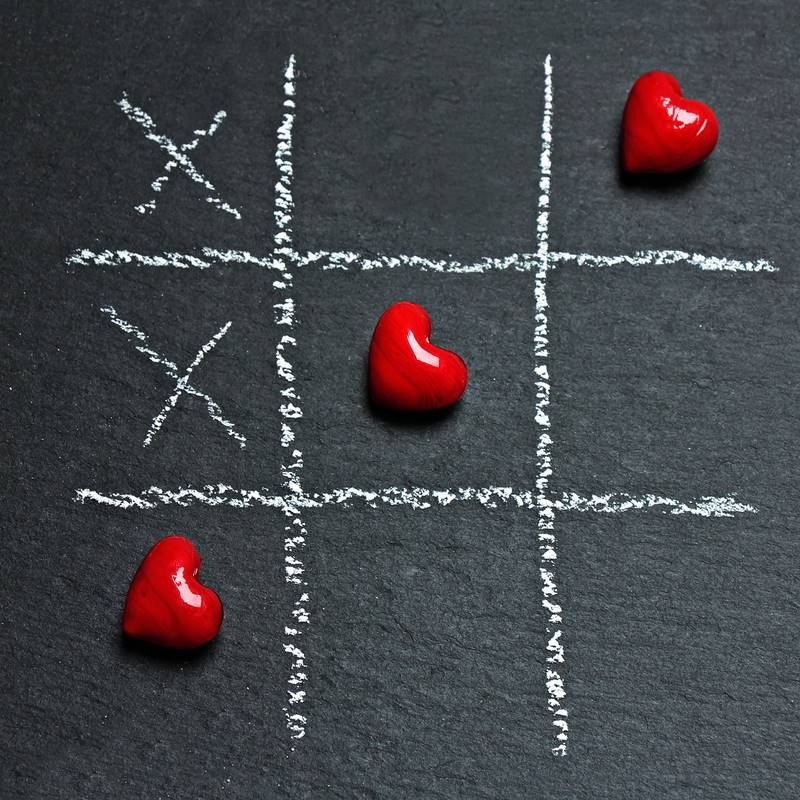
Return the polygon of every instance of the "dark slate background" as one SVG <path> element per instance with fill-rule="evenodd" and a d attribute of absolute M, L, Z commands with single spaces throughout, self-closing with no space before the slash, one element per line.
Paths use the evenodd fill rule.
<path fill-rule="evenodd" d="M 0 796 L 159 798 L 793 798 L 798 796 L 798 578 L 798 316 L 796 135 L 800 69 L 793 3 L 203 3 L 50 2 L 3 2 L 1 171 L 3 518 L 0 570 Z M 569 757 L 553 759 L 544 687 L 544 636 L 533 515 L 512 510 L 321 510 L 307 513 L 312 622 L 304 644 L 309 660 L 308 736 L 291 752 L 281 712 L 288 670 L 280 635 L 292 597 L 282 580 L 282 519 L 277 511 L 196 507 L 127 512 L 73 502 L 76 487 L 122 492 L 216 481 L 278 489 L 279 448 L 271 280 L 257 269 L 185 271 L 67 268 L 63 258 L 77 247 L 181 252 L 203 245 L 268 250 L 282 65 L 291 51 L 299 61 L 294 234 L 299 247 L 471 257 L 533 249 L 543 58 L 553 53 L 555 92 L 552 248 L 605 253 L 673 247 L 741 258 L 769 257 L 782 268 L 775 276 L 702 273 L 685 266 L 594 271 L 567 266 L 551 276 L 555 490 L 658 492 L 684 497 L 735 491 L 761 508 L 759 515 L 712 519 L 660 515 L 562 516 L 558 527 L 571 733 Z M 530 275 L 434 276 L 408 271 L 324 275 L 311 269 L 297 278 L 299 348 L 295 359 L 306 416 L 297 427 L 309 490 L 345 485 L 531 485 L 535 476 L 532 367 L 532 279 Z M 471 366 L 471 386 L 460 407 L 434 424 L 401 425 L 370 413 L 363 396 L 364 359 L 372 326 L 383 307 L 405 297 L 430 309 L 438 340 L 459 350 Z M 200 655 L 160 659 L 122 644 L 117 625 L 128 580 L 150 543 L 173 530 L 190 534 L 204 557 L 204 578 L 222 593 L 227 617 L 219 641 Z M 686 179 L 623 184 L 616 166 L 617 128 L 627 89 L 638 74 L 653 67 L 675 72 L 687 93 L 712 103 L 723 133 L 708 165 Z M 211 422 L 201 404 L 184 397 L 148 451 L 140 439 L 174 383 L 144 359 L 98 311 L 110 302 L 182 366 L 225 320 L 234 325 L 197 376 L 250 439 L 243 452 Z M 206 205 L 186 177 L 175 173 L 152 217 L 135 214 L 166 158 L 112 103 L 125 90 L 180 144 L 222 107 L 229 117 L 215 137 L 195 150 L 196 162 L 244 217 L 240 223 Z"/>

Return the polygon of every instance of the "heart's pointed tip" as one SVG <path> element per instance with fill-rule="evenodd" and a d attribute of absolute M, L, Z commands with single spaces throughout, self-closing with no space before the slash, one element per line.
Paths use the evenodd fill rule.
<path fill-rule="evenodd" d="M 622 169 L 624 173 L 630 175 L 642 174 L 647 171 L 643 169 L 643 166 L 637 158 L 632 147 L 628 145 L 627 138 L 623 133 L 623 142 L 620 157 Z"/>
<path fill-rule="evenodd" d="M 141 639 L 144 632 L 144 628 L 138 616 L 131 610 L 131 606 L 126 601 L 121 624 L 123 634 L 128 637 L 137 639 Z"/>
<path fill-rule="evenodd" d="M 216 635 L 195 640 L 177 641 L 165 640 L 161 638 L 144 635 L 131 635 L 123 631 L 122 644 L 125 650 L 156 657 L 173 657 L 180 654 L 187 654 L 200 653 L 210 648 L 217 637 Z"/>
<path fill-rule="evenodd" d="M 180 651 L 197 649 L 206 645 L 218 636 L 221 626 L 224 614 L 221 603 L 219 603 L 216 613 L 210 613 L 207 619 L 202 623 L 180 630 L 165 631 L 157 619 L 147 619 L 139 617 L 124 617 L 122 623 L 122 632 L 126 640 L 133 640 L 146 643 L 165 650 Z"/>

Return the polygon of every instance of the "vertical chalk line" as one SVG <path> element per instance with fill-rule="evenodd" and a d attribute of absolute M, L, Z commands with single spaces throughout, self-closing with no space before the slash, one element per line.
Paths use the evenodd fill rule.
<path fill-rule="evenodd" d="M 296 588 L 296 597 L 284 629 L 283 650 L 291 658 L 287 690 L 287 703 L 283 709 L 287 727 L 293 739 L 301 739 L 306 733 L 307 716 L 300 710 L 306 698 L 307 670 L 307 657 L 301 646 L 305 627 L 310 624 L 309 598 L 305 565 L 302 556 L 307 543 L 307 530 L 301 515 L 304 494 L 300 480 L 303 458 L 302 452 L 293 445 L 296 437 L 295 421 L 303 416 L 300 400 L 295 388 L 295 375 L 289 350 L 297 346 L 294 330 L 297 324 L 292 272 L 295 260 L 292 238 L 292 220 L 294 203 L 292 193 L 293 170 L 292 138 L 295 115 L 295 57 L 291 55 L 285 68 L 283 90 L 284 94 L 282 119 L 278 129 L 275 161 L 278 171 L 273 214 L 276 227 L 274 238 L 275 261 L 283 268 L 280 280 L 272 282 L 277 294 L 273 307 L 280 338 L 276 346 L 275 358 L 281 398 L 280 408 L 281 424 L 280 444 L 284 454 L 281 467 L 282 485 L 286 493 L 283 509 L 287 521 L 284 527 L 284 581 Z"/>
<path fill-rule="evenodd" d="M 552 473 L 552 448 L 551 425 L 548 411 L 551 388 L 548 367 L 549 356 L 548 303 L 546 290 L 549 255 L 549 239 L 553 98 L 551 57 L 549 53 L 544 63 L 544 105 L 541 134 L 540 171 L 537 226 L 536 232 L 538 261 L 534 283 L 535 301 L 534 361 L 536 393 L 535 423 L 538 427 L 536 495 L 537 499 L 537 526 L 540 560 L 540 575 L 543 606 L 548 614 L 546 687 L 548 708 L 553 716 L 552 723 L 558 731 L 555 737 L 556 743 L 551 749 L 554 755 L 566 756 L 568 740 L 567 710 L 565 706 L 566 692 L 560 665 L 566 660 L 562 641 L 562 609 L 557 601 L 558 593 L 555 571 L 557 556 L 553 506 L 549 499 L 549 480 Z"/>

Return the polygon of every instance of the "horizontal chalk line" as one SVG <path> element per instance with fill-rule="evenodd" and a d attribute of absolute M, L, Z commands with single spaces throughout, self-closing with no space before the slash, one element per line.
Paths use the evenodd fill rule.
<path fill-rule="evenodd" d="M 523 272 L 532 272 L 536 267 L 538 255 L 530 253 L 514 253 L 501 257 L 483 257 L 471 262 L 462 262 L 450 259 L 431 259 L 415 255 L 364 255 L 348 251 L 340 252 L 314 251 L 299 255 L 299 267 L 313 265 L 319 266 L 324 271 L 360 271 L 364 272 L 382 269 L 411 268 L 426 272 L 458 274 L 471 274 L 509 270 Z"/>
<path fill-rule="evenodd" d="M 620 266 L 658 266 L 685 263 L 705 271 L 758 272 L 775 272 L 779 269 L 768 260 L 744 261 L 677 250 L 646 250 L 628 254 L 609 256 L 587 254 L 551 253 L 551 259 L 562 262 L 574 262 L 581 266 L 593 268 Z"/>
<path fill-rule="evenodd" d="M 532 272 L 537 270 L 542 256 L 536 253 L 514 253 L 500 257 L 487 256 L 470 262 L 426 258 L 414 255 L 365 255 L 352 252 L 313 251 L 301 254 L 285 247 L 262 256 L 254 255 L 246 251 L 217 249 L 203 246 L 196 254 L 169 252 L 147 255 L 124 250 L 105 250 L 97 252 L 87 249 L 78 250 L 66 257 L 66 264 L 85 266 L 133 266 L 207 269 L 213 267 L 236 266 L 254 266 L 281 271 L 285 269 L 285 260 L 291 260 L 299 267 L 317 266 L 323 271 L 372 271 L 380 269 L 412 268 L 420 271 L 447 274 L 478 274 L 501 271 Z M 551 252 L 547 254 L 547 269 L 555 269 L 558 263 L 572 263 L 592 269 L 625 266 L 664 266 L 686 264 L 704 271 L 752 272 L 777 272 L 778 268 L 769 260 L 744 261 L 677 250 L 649 250 L 610 256 L 583 253 Z"/>
<path fill-rule="evenodd" d="M 446 507 L 452 504 L 472 504 L 488 509 L 495 509 L 504 506 L 533 510 L 537 509 L 536 492 L 500 486 L 435 489 L 420 487 L 390 487 L 368 490 L 351 487 L 321 492 L 304 492 L 274 493 L 265 488 L 255 489 L 236 488 L 223 483 L 198 487 L 183 487 L 168 489 L 152 486 L 139 493 L 101 492 L 86 488 L 76 490 L 76 502 L 90 502 L 122 509 L 149 509 L 166 505 L 188 506 L 195 504 L 244 508 L 263 506 L 281 509 L 310 509 L 334 506 L 345 508 L 365 507 L 375 509 L 382 507 L 402 506 L 417 510 Z M 758 509 L 751 504 L 738 501 L 735 496 L 705 496 L 684 501 L 655 494 L 635 495 L 624 493 L 614 493 L 603 495 L 584 495 L 577 493 L 566 493 L 553 498 L 539 500 L 555 512 L 591 512 L 613 514 L 631 511 L 651 511 L 674 515 L 685 514 L 709 517 L 727 517 L 744 513 L 757 513 Z"/>
<path fill-rule="evenodd" d="M 572 493 L 563 495 L 552 504 L 556 511 L 567 511 L 613 513 L 637 510 L 646 511 L 654 510 L 675 515 L 684 514 L 709 517 L 731 517 L 738 513 L 757 513 L 758 509 L 752 505 L 737 501 L 734 496 L 705 496 L 686 502 L 654 494 L 632 495 L 624 493 L 585 496 Z"/>
<path fill-rule="evenodd" d="M 146 255 L 126 250 L 105 250 L 97 252 L 86 249 L 82 249 L 74 252 L 65 258 L 67 264 L 82 266 L 117 266 L 130 265 L 148 267 L 169 267 L 183 269 L 206 269 L 213 265 L 209 261 L 195 255 L 172 252 Z"/>

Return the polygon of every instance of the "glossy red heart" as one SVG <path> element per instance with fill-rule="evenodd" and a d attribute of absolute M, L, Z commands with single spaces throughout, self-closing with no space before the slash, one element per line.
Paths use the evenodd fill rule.
<path fill-rule="evenodd" d="M 380 318 L 373 333 L 369 354 L 369 391 L 373 402 L 388 409 L 407 411 L 428 411 L 446 407 L 456 402 L 462 395 L 467 385 L 467 368 L 462 359 L 454 353 L 430 344 L 431 323 L 427 312 L 419 305 L 404 301 L 390 306 Z"/>
<path fill-rule="evenodd" d="M 702 162 L 714 150 L 718 137 L 718 123 L 712 110 L 702 102 L 684 98 L 677 80 L 669 73 L 654 71 L 638 77 L 629 94 L 622 119 L 622 160 L 624 170 L 630 173 L 670 173 L 688 169 Z"/>
<path fill-rule="evenodd" d="M 129 587 L 123 614 L 122 627 L 126 635 L 162 646 L 177 649 L 189 649 L 205 644 L 216 636 L 222 623 L 223 609 L 219 598 L 213 590 L 200 584 L 196 577 L 201 564 L 201 559 L 191 542 L 182 536 L 172 535 L 162 539 L 153 546 L 141 563 Z"/>

